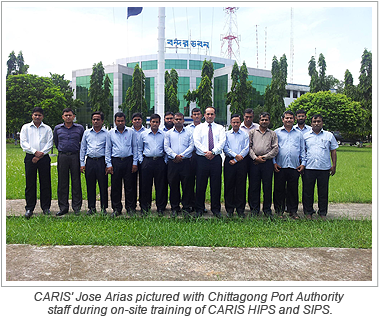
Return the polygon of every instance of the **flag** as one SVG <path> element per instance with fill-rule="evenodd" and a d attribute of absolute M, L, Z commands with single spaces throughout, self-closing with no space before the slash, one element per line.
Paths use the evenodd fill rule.
<path fill-rule="evenodd" d="M 134 16 L 137 15 L 141 13 L 143 8 L 141 7 L 128 7 L 127 10 L 127 20 L 130 16 Z"/>

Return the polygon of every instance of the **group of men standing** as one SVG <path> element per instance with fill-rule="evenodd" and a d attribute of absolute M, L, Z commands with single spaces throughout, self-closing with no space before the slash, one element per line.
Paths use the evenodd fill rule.
<path fill-rule="evenodd" d="M 251 216 L 259 215 L 260 209 L 261 184 L 263 188 L 262 212 L 272 218 L 272 179 L 274 174 L 273 202 L 275 214 L 282 217 L 286 211 L 293 218 L 298 219 L 298 181 L 301 174 L 303 182 L 303 202 L 304 214 L 310 219 L 315 212 L 313 208 L 314 188 L 317 180 L 319 216 L 326 217 L 327 212 L 329 176 L 336 173 L 336 140 L 332 134 L 323 130 L 323 119 L 321 115 L 313 115 L 310 127 L 305 124 L 306 112 L 302 110 L 296 112 L 297 125 L 294 125 L 295 115 L 289 110 L 282 115 L 283 126 L 274 131 L 270 130 L 270 114 L 266 112 L 260 114 L 259 123 L 253 123 L 253 109 L 245 110 L 243 123 L 238 113 L 231 116 L 231 129 L 227 133 L 223 126 L 215 123 L 216 111 L 214 107 L 207 107 L 204 114 L 205 122 L 201 123 L 202 115 L 198 108 L 192 109 L 193 124 L 184 127 L 184 114 L 167 112 L 164 118 L 164 129 L 160 130 L 161 118 L 157 113 L 150 116 L 150 129 L 142 126 L 142 113 L 132 114 L 132 128 L 126 127 L 125 113 L 119 112 L 114 115 L 115 127 L 108 131 L 104 127 L 104 113 L 97 111 L 91 114 L 92 128 L 85 130 L 81 125 L 74 123 L 75 115 L 72 109 L 64 109 L 62 113 L 63 123 L 56 126 L 53 131 L 43 123 L 43 110 L 35 107 L 32 112 L 32 122 L 24 125 L 20 135 L 21 148 L 26 152 L 25 162 L 26 180 L 26 219 L 31 217 L 36 204 L 36 179 L 38 170 L 40 182 L 41 206 L 44 214 L 50 214 L 51 195 L 50 158 L 48 154 L 54 143 L 58 150 L 58 203 L 60 209 L 56 216 L 66 215 L 69 209 L 69 175 L 71 176 L 72 196 L 72 209 L 78 215 L 82 206 L 81 173 L 85 173 L 89 215 L 96 213 L 96 183 L 99 187 L 101 214 L 107 214 L 108 200 L 108 175 L 111 174 L 111 192 L 112 218 L 122 214 L 122 193 L 124 188 L 126 213 L 135 214 L 138 198 L 142 215 L 146 215 L 151 210 L 153 182 L 156 190 L 156 203 L 158 215 L 163 215 L 168 201 L 168 185 L 170 189 L 171 216 L 176 217 L 181 211 L 186 218 L 193 212 L 195 217 L 201 217 L 205 211 L 205 198 L 207 186 L 210 180 L 211 211 L 215 217 L 221 218 L 221 201 L 222 171 L 224 167 L 224 197 L 227 216 L 232 218 L 235 209 L 239 217 L 245 217 L 247 176 L 249 181 L 248 200 Z M 224 151 L 225 157 L 223 167 L 221 155 Z"/>

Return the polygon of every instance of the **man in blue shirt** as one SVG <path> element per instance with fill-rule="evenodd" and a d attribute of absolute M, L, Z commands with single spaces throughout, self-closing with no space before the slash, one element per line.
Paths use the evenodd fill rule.
<path fill-rule="evenodd" d="M 311 131 L 311 126 L 310 126 L 305 123 L 306 121 L 306 111 L 302 109 L 296 111 L 296 116 L 297 124 L 295 125 L 294 126 L 295 129 L 301 131 L 302 133 L 303 134 L 309 131 Z"/>
<path fill-rule="evenodd" d="M 113 211 L 110 217 L 116 217 L 121 215 L 122 207 L 121 198 L 122 200 L 122 181 L 124 184 L 125 207 L 128 214 L 133 214 L 134 199 L 136 190 L 134 188 L 133 183 L 132 174 L 138 170 L 137 165 L 138 158 L 135 132 L 132 129 L 125 126 L 126 122 L 125 114 L 121 112 L 117 112 L 114 117 L 116 128 L 111 129 L 108 133 L 106 143 L 105 157 L 106 163 L 106 170 L 107 174 L 111 174 L 111 200 Z"/>
<path fill-rule="evenodd" d="M 303 134 L 298 130 L 293 127 L 294 121 L 294 114 L 289 110 L 282 115 L 283 126 L 275 130 L 278 138 L 279 151 L 275 158 L 273 158 L 274 170 L 274 189 L 273 198 L 275 213 L 280 217 L 282 217 L 285 211 L 289 212 L 290 217 L 297 219 L 298 217 L 297 213 L 299 200 L 298 191 L 298 186 L 299 176 L 303 171 L 305 167 L 305 150 Z"/>
<path fill-rule="evenodd" d="M 84 133 L 81 144 L 80 155 L 80 166 L 81 173 L 85 173 L 86 183 L 87 188 L 88 208 L 87 214 L 90 215 L 96 213 L 96 182 L 98 182 L 100 194 L 101 210 L 101 214 L 106 214 L 106 210 L 108 206 L 108 175 L 106 174 L 105 153 L 106 141 L 108 132 L 106 128 L 103 127 L 104 119 L 104 114 L 100 111 L 96 111 L 91 114 L 92 128 L 86 130 Z"/>
<path fill-rule="evenodd" d="M 58 187 L 57 191 L 58 195 L 58 203 L 60 210 L 56 215 L 61 216 L 69 212 L 69 204 L 68 200 L 69 196 L 69 174 L 71 174 L 72 196 L 72 207 L 75 214 L 79 214 L 82 206 L 82 196 L 80 172 L 80 145 L 84 131 L 84 129 L 82 125 L 74 123 L 75 116 L 74 111 L 70 108 L 65 108 L 62 113 L 63 124 L 57 125 L 54 129 L 53 137 L 54 143 L 58 150 L 58 161 L 57 165 L 58 173 Z"/>
<path fill-rule="evenodd" d="M 138 161 L 138 171 L 133 173 L 132 175 L 133 183 L 133 189 L 137 192 L 134 192 L 134 200 L 132 208 L 135 212 L 137 205 L 137 199 L 142 193 L 141 188 L 142 184 L 140 181 L 138 184 L 138 180 L 141 181 L 141 165 Z M 138 142 L 139 136 L 142 132 L 146 130 L 146 128 L 142 125 L 143 121 L 143 117 L 142 113 L 138 112 L 132 114 L 132 128 L 134 131 L 136 135 L 136 139 Z"/>
<path fill-rule="evenodd" d="M 164 148 L 164 141 L 165 133 L 161 130 L 159 128 L 161 117 L 157 114 L 152 114 L 150 118 L 150 128 L 140 134 L 138 142 L 138 157 L 141 164 L 141 174 L 142 192 L 140 198 L 140 204 L 142 212 L 142 215 L 146 215 L 151 208 L 153 180 L 155 185 L 156 195 L 156 203 L 158 215 L 163 216 L 167 201 L 167 169 Z"/>
<path fill-rule="evenodd" d="M 311 123 L 312 130 L 304 134 L 306 157 L 306 162 L 303 183 L 303 207 L 305 216 L 310 219 L 315 212 L 313 208 L 315 183 L 317 182 L 318 200 L 318 213 L 322 219 L 326 219 L 328 204 L 328 191 L 329 175 L 333 176 L 336 172 L 337 158 L 336 150 L 338 147 L 337 141 L 332 133 L 323 130 L 323 117 L 319 114 L 312 116 Z"/>
<path fill-rule="evenodd" d="M 182 204 L 184 217 L 189 217 L 191 201 L 193 192 L 190 187 L 191 187 L 191 166 L 190 161 L 194 147 L 192 132 L 190 129 L 184 127 L 184 116 L 181 112 L 174 115 L 174 128 L 168 131 L 165 135 L 164 146 L 165 152 L 168 157 L 168 181 L 170 188 L 170 201 L 172 213 L 171 215 L 173 218 L 177 216 L 180 210 L 181 195 L 180 190 L 180 184 L 182 187 Z"/>
<path fill-rule="evenodd" d="M 240 127 L 241 123 L 240 115 L 234 113 L 231 117 L 231 123 L 232 129 L 226 133 L 226 143 L 224 149 L 225 156 L 224 167 L 224 190 L 225 206 L 227 213 L 227 217 L 232 217 L 235 209 L 235 207 L 239 217 L 245 218 L 244 212 L 246 201 L 246 183 L 248 166 L 248 162 L 246 161 L 249 150 L 249 139 L 248 134 L 243 131 Z"/>

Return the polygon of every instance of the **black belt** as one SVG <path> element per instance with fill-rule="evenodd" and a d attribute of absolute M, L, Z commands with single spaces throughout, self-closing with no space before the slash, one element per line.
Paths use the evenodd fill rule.
<path fill-rule="evenodd" d="M 98 160 L 104 160 L 105 156 L 100 156 L 102 157 L 86 157 L 89 159 L 97 161 Z"/>
<path fill-rule="evenodd" d="M 78 153 L 78 151 L 72 152 L 65 152 L 59 151 L 60 154 L 70 155 L 74 155 Z"/>
<path fill-rule="evenodd" d="M 123 161 L 132 157 L 133 157 L 132 154 L 131 156 L 125 157 L 111 157 L 111 159 L 119 159 L 119 160 Z"/>
<path fill-rule="evenodd" d="M 143 157 L 151 160 L 157 160 L 163 158 L 162 156 L 152 157 L 147 157 L 145 156 Z"/>

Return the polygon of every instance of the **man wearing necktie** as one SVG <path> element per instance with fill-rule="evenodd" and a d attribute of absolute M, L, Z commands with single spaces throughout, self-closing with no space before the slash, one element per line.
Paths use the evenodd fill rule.
<path fill-rule="evenodd" d="M 214 121 L 216 114 L 214 107 L 207 107 L 204 115 L 206 122 L 198 125 L 194 130 L 193 137 L 196 150 L 197 163 L 196 182 L 196 217 L 200 217 L 204 211 L 205 205 L 205 194 L 209 177 L 210 179 L 211 205 L 211 210 L 216 217 L 221 218 L 221 212 L 220 214 L 221 206 L 220 202 L 221 192 L 221 184 L 222 162 L 220 154 L 222 153 L 226 140 L 226 134 L 223 126 L 215 123 Z"/>

